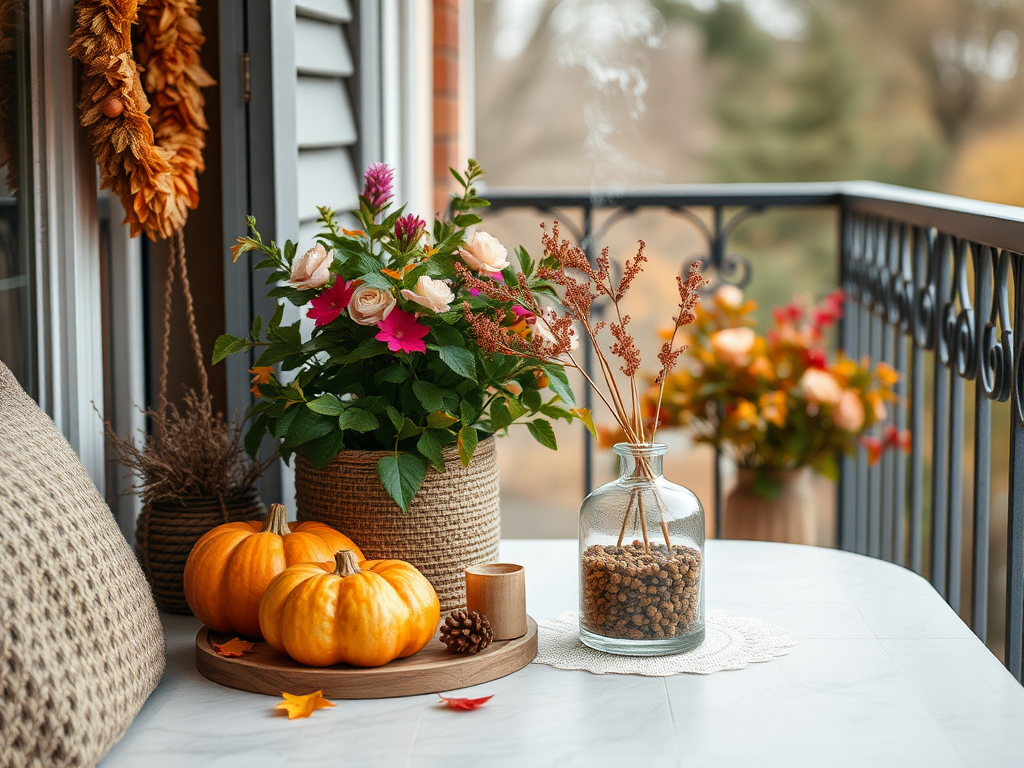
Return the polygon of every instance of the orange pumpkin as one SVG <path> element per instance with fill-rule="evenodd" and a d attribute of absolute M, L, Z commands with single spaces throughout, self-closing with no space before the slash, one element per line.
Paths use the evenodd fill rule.
<path fill-rule="evenodd" d="M 440 616 L 439 600 L 429 581 L 411 564 L 398 560 L 357 561 L 357 552 L 342 550 L 336 553 L 334 562 L 300 564 L 287 569 L 271 582 L 260 605 L 259 618 L 265 640 L 273 647 L 301 663 L 313 666 L 327 666 L 342 663 L 363 667 L 375 667 L 418 652 L 433 638 Z"/>
<path fill-rule="evenodd" d="M 201 621 L 213 630 L 260 638 L 259 606 L 265 590 L 272 580 L 289 566 L 303 562 L 318 562 L 331 558 L 338 549 L 350 549 L 359 554 L 358 547 L 347 537 L 325 524 L 317 522 L 288 523 L 285 505 L 273 504 L 265 524 L 259 521 L 237 522 L 220 525 L 203 535 L 193 547 L 184 569 L 184 592 L 190 608 Z"/>

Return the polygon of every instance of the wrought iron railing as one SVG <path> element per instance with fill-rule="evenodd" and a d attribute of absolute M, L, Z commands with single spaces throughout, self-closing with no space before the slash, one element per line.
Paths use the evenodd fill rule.
<path fill-rule="evenodd" d="M 837 246 L 840 280 L 848 299 L 838 343 L 849 356 L 889 362 L 900 374 L 898 402 L 888 415 L 888 423 L 911 431 L 911 453 L 888 451 L 880 462 L 870 467 L 865 451 L 841 461 L 837 503 L 837 547 L 902 564 L 929 578 L 935 588 L 985 642 L 988 622 L 992 423 L 992 402 L 1010 402 L 1006 588 L 1004 664 L 1021 680 L 1024 593 L 1024 367 L 1019 363 L 1024 350 L 1024 209 L 868 182 L 799 184 L 670 186 L 590 194 L 589 190 L 487 190 L 493 210 L 530 209 L 553 214 L 592 257 L 610 226 L 641 209 L 660 209 L 689 220 L 706 241 L 705 266 L 713 271 L 715 281 L 744 286 L 752 276 L 751 261 L 729 251 L 729 241 L 741 222 L 768 209 L 820 207 L 838 211 L 840 224 Z M 965 489 L 965 394 L 974 383 L 972 488 Z M 973 525 L 968 533 L 971 574 L 963 579 L 964 501 L 967 490 L 973 495 Z M 723 502 L 721 457 L 715 457 L 715 516 L 719 524 Z M 593 486 L 593 448 L 586 441 L 584 487 Z M 970 584 L 970 600 L 961 599 L 962 580 Z M 930 386 L 930 406 L 926 409 L 926 386 Z"/>

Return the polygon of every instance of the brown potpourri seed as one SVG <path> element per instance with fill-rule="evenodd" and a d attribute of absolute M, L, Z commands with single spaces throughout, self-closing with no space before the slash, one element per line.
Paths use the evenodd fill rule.
<path fill-rule="evenodd" d="M 673 544 L 670 554 L 664 545 L 652 544 L 648 553 L 641 542 L 635 541 L 624 547 L 593 545 L 586 549 L 582 558 L 583 578 L 583 611 L 581 623 L 587 630 L 607 637 L 642 640 L 664 639 L 689 634 L 699 618 L 701 554 L 698 550 Z"/>

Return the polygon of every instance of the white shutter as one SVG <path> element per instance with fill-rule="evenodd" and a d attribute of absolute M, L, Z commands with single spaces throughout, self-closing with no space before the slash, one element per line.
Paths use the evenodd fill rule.
<path fill-rule="evenodd" d="M 325 205 L 341 212 L 358 206 L 359 172 L 353 161 L 354 150 L 358 139 L 354 112 L 347 81 L 355 72 L 344 29 L 353 17 L 347 0 L 300 0 L 295 7 L 294 43 L 296 84 L 295 93 L 295 134 L 298 154 L 296 179 L 297 187 L 298 224 L 302 235 L 312 232 L 318 205 Z M 300 241 L 300 248 L 306 247 L 309 238 Z"/>

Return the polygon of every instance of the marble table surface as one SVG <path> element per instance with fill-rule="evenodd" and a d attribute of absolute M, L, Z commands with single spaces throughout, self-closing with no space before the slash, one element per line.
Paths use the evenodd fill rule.
<path fill-rule="evenodd" d="M 1024 690 L 927 583 L 911 572 L 884 562 L 833 550 L 767 543 L 711 541 L 707 548 L 707 606 L 737 615 L 758 617 L 786 629 L 797 643 L 787 656 L 737 671 L 655 678 L 564 671 L 535 664 L 503 679 L 455 693 L 468 696 L 495 696 L 483 709 L 463 713 L 441 707 L 436 696 L 337 702 L 337 708 L 315 712 L 310 719 L 290 721 L 274 710 L 275 698 L 233 690 L 206 680 L 194 668 L 194 638 L 199 626 L 195 618 L 164 615 L 169 663 L 164 678 L 126 734 L 101 763 L 106 768 L 190 766 L 209 768 L 349 765 L 370 766 L 577 766 L 796 767 L 883 766 L 1024 766 Z M 527 566 L 528 611 L 539 619 L 577 608 L 576 542 L 560 540 L 503 541 L 501 559 Z"/>

